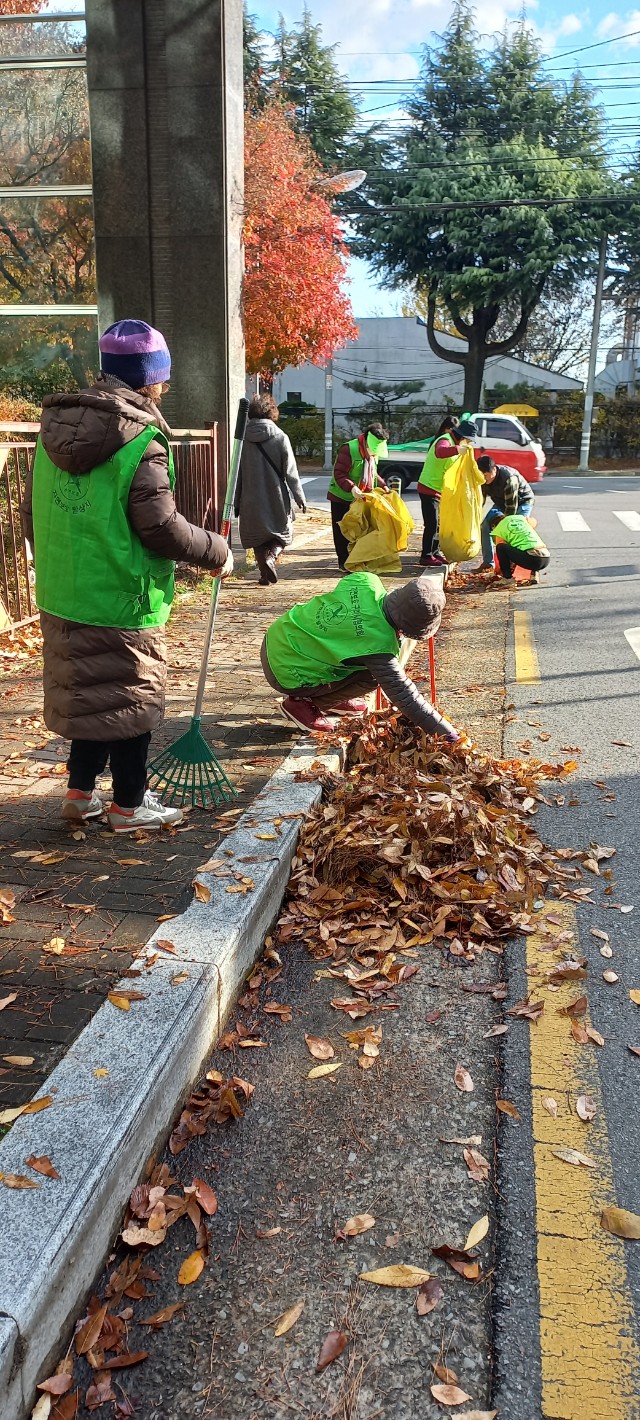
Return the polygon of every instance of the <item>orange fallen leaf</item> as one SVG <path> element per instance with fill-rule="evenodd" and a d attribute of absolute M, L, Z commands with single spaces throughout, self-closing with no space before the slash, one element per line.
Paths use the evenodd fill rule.
<path fill-rule="evenodd" d="M 37 1384 L 37 1389 L 53 1396 L 63 1396 L 71 1388 L 73 1381 L 73 1377 L 72 1373 L 64 1372 L 60 1372 Z"/>
<path fill-rule="evenodd" d="M 211 899 L 211 890 L 208 886 L 196 879 L 193 884 L 195 896 L 198 901 L 205 903 L 209 903 Z"/>
<path fill-rule="evenodd" d="M 46 1155 L 40 1156 L 29 1155 L 25 1160 L 26 1165 L 35 1171 L 47 1177 L 57 1180 L 61 1177 L 53 1165 L 50 1159 Z"/>
<path fill-rule="evenodd" d="M 470 1395 L 465 1392 L 457 1385 L 445 1384 L 435 1384 L 430 1387 L 431 1393 L 436 1400 L 440 1403 L 449 1406 L 456 1406 L 471 1399 Z"/>
<path fill-rule="evenodd" d="M 174 1303 L 163 1308 L 148 1318 L 140 1319 L 137 1324 L 150 1326 L 154 1328 L 158 1328 L 170 1321 L 177 1312 L 183 1309 L 183 1303 Z"/>
<path fill-rule="evenodd" d="M 41 1188 L 41 1185 L 34 1180 L 22 1175 L 0 1173 L 0 1181 L 5 1187 L 16 1190 Z"/>
<path fill-rule="evenodd" d="M 274 1326 L 274 1336 L 280 1337 L 288 1333 L 293 1327 L 301 1315 L 305 1305 L 305 1300 L 301 1299 L 281 1315 L 277 1320 Z"/>
<path fill-rule="evenodd" d="M 496 1107 L 500 1112 L 505 1114 L 519 1122 L 521 1121 L 521 1117 L 516 1107 L 510 1102 L 499 1098 L 496 1102 Z"/>
<path fill-rule="evenodd" d="M 600 1221 L 603 1228 L 616 1236 L 627 1239 L 634 1240 L 640 1239 L 640 1216 L 627 1210 L 614 1206 L 609 1206 L 602 1210 Z"/>
<path fill-rule="evenodd" d="M 318 1060 L 327 1061 L 333 1058 L 335 1054 L 335 1050 L 328 1040 L 318 1037 L 305 1034 L 305 1040 L 308 1049 L 311 1055 Z"/>
<path fill-rule="evenodd" d="M 81 1326 L 75 1337 L 75 1346 L 78 1355 L 84 1355 L 93 1349 L 99 1339 L 108 1310 L 108 1304 L 104 1304 L 87 1318 L 86 1322 Z"/>
<path fill-rule="evenodd" d="M 214 1216 L 218 1208 L 218 1202 L 216 1194 L 206 1181 L 196 1178 L 194 1181 L 196 1198 L 203 1209 L 208 1216 Z"/>
<path fill-rule="evenodd" d="M 191 1285 L 199 1277 L 205 1266 L 205 1258 L 201 1250 L 194 1250 L 183 1262 L 180 1268 L 177 1279 L 179 1284 L 183 1286 Z"/>
<path fill-rule="evenodd" d="M 337 1329 L 329 1332 L 322 1343 L 315 1369 L 316 1374 L 320 1374 L 342 1354 L 347 1344 L 348 1339 L 345 1333 Z"/>
<path fill-rule="evenodd" d="M 419 1316 L 428 1315 L 443 1299 L 445 1294 L 442 1286 L 437 1278 L 431 1277 L 428 1281 L 422 1284 L 419 1289 L 416 1296 L 416 1310 Z"/>

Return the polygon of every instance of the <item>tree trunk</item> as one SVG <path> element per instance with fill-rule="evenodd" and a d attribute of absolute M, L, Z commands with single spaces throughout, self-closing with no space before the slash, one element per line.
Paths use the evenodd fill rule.
<path fill-rule="evenodd" d="M 482 392 L 485 365 L 487 354 L 485 345 L 474 343 L 469 345 L 469 350 L 463 361 L 464 367 L 464 388 L 463 405 L 464 411 L 472 414 L 479 411 Z"/>

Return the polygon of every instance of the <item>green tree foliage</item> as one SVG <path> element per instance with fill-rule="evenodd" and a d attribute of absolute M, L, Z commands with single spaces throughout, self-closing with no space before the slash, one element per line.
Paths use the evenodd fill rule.
<path fill-rule="evenodd" d="M 282 17 L 279 23 L 276 41 L 276 51 L 271 72 L 283 102 L 292 109 L 294 125 L 298 131 L 306 135 L 323 165 L 332 168 L 343 166 L 350 150 L 350 143 L 357 118 L 357 108 L 350 94 L 346 80 L 340 72 L 335 56 L 336 46 L 323 45 L 321 25 L 313 23 L 309 9 L 305 8 L 300 22 L 288 30 Z"/>
<path fill-rule="evenodd" d="M 357 253 L 368 258 L 391 286 L 408 285 L 426 298 L 428 339 L 432 350 L 443 360 L 465 367 L 464 407 L 478 407 L 486 360 L 522 347 L 532 315 L 546 292 L 556 299 L 568 297 L 589 276 L 614 185 L 606 166 L 601 113 L 579 75 L 568 86 L 551 80 L 544 72 L 539 47 L 523 21 L 500 37 L 488 54 L 483 53 L 468 0 L 455 0 L 452 18 L 438 47 L 425 50 L 421 87 L 409 105 L 410 124 L 385 172 L 372 173 L 368 186 L 368 206 L 358 213 Z M 467 344 L 453 350 L 443 347 L 436 334 L 443 317 Z M 563 199 L 603 197 L 603 204 L 567 202 Z"/>
<path fill-rule="evenodd" d="M 265 36 L 260 30 L 255 16 L 251 15 L 245 3 L 243 18 L 243 65 L 245 96 L 245 102 L 250 106 L 261 106 L 266 100 L 269 88 L 268 65 Z"/>

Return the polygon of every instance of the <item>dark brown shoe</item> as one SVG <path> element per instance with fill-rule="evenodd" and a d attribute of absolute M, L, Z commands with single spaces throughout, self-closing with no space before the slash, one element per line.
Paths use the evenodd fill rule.
<path fill-rule="evenodd" d="M 274 556 L 270 553 L 264 558 L 264 572 L 268 582 L 274 584 L 278 582 L 278 576 L 276 568 L 276 561 Z"/>

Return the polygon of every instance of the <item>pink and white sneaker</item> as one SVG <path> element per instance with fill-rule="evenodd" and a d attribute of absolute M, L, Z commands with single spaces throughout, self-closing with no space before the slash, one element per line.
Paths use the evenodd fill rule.
<path fill-rule="evenodd" d="M 325 716 L 312 701 L 288 696 L 280 702 L 279 707 L 284 717 L 291 721 L 306 733 L 330 733 L 334 731 L 337 724 L 336 720 Z"/>
<path fill-rule="evenodd" d="M 103 801 L 95 790 L 89 793 L 74 789 L 69 789 L 61 805 L 61 817 L 69 822 L 81 823 L 102 816 L 104 809 Z"/>

